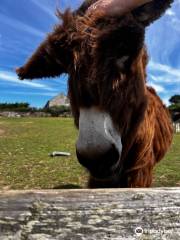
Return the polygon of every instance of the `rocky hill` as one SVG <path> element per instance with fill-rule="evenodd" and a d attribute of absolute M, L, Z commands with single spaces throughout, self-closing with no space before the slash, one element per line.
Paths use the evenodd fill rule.
<path fill-rule="evenodd" d="M 51 99 L 46 103 L 45 108 L 49 108 L 59 106 L 57 107 L 61 106 L 65 106 L 69 107 L 70 105 L 68 97 L 66 96 L 62 93 L 58 95 Z"/>

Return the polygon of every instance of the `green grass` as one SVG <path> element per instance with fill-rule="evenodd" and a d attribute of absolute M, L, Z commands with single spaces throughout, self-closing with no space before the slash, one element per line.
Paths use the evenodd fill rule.
<path fill-rule="evenodd" d="M 75 148 L 75 142 L 77 135 L 77 131 L 73 125 L 73 120 L 68 118 L 21 118 L 17 119 L 13 118 L 0 118 L 0 189 L 38 189 L 61 188 L 80 188 L 85 187 L 87 180 L 88 174 L 80 165 L 76 159 Z M 155 169 L 155 181 L 153 186 L 180 186 L 180 135 L 175 135 L 171 150 L 165 158 Z M 71 153 L 71 157 L 58 157 L 52 158 L 47 155 L 53 151 L 66 151 Z"/>
<path fill-rule="evenodd" d="M 165 187 L 175 187 L 179 186 L 180 188 L 180 134 L 175 134 L 173 140 L 170 150 L 166 155 L 164 159 L 159 162 L 161 163 L 157 164 L 157 165 L 154 172 L 155 178 L 153 186 L 160 187 L 164 186 Z"/>
<path fill-rule="evenodd" d="M 77 132 L 73 125 L 72 119 L 54 118 L 31 118 L 9 119 L 0 119 L 0 127 L 1 131 L 0 138 L 0 147 L 1 151 L 0 156 L 0 188 L 20 189 L 43 188 L 60 188 L 84 186 L 85 182 L 86 174 L 84 170 L 80 165 L 76 159 L 75 150 L 75 141 L 77 134 Z M 71 157 L 59 157 L 51 158 L 48 154 L 54 151 L 66 151 L 71 153 Z"/>

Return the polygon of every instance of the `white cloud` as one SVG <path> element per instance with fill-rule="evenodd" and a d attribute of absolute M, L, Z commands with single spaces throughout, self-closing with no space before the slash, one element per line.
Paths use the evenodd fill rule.
<path fill-rule="evenodd" d="M 152 80 L 159 81 L 173 82 L 172 81 L 175 83 L 176 81 L 176 83 L 180 83 L 180 69 L 174 68 L 170 66 L 163 64 L 158 63 L 151 61 L 150 60 L 148 67 L 149 70 L 152 71 L 158 71 L 162 72 L 165 76 L 156 77 Z M 169 77 L 169 81 L 168 79 Z"/>
<path fill-rule="evenodd" d="M 46 96 L 53 97 L 59 94 L 57 93 L 59 92 L 46 92 L 48 93 L 44 92 L 46 93 L 42 92 L 31 92 L 27 91 L 29 92 L 18 91 L 14 91 L 10 90 L 12 91 L 3 91 L 3 93 L 18 95 L 35 96 Z"/>
<path fill-rule="evenodd" d="M 169 16 L 175 16 L 176 15 L 174 11 L 172 9 L 168 9 L 165 14 Z"/>
<path fill-rule="evenodd" d="M 7 17 L 7 16 L 1 13 L 0 14 L 0 22 L 3 22 L 4 24 L 8 24 L 10 27 L 21 30 L 22 31 L 30 33 L 32 35 L 34 35 L 40 37 L 44 37 L 45 35 L 45 33 L 37 29 L 26 24 L 22 22 L 17 20 L 17 19 Z"/>
<path fill-rule="evenodd" d="M 43 89 L 45 90 L 52 91 L 55 90 L 47 85 L 35 82 L 24 80 L 25 81 L 20 81 L 16 75 L 11 72 L 4 71 L 0 71 L 0 80 L 2 81 L 6 81 L 10 82 L 23 86 L 23 85 L 28 87 L 35 88 Z"/>
<path fill-rule="evenodd" d="M 166 92 L 165 88 L 161 85 L 151 82 L 147 83 L 154 88 L 158 93 L 165 93 Z"/>
<path fill-rule="evenodd" d="M 158 73 L 154 73 L 156 74 L 154 75 L 150 73 L 149 76 L 150 79 L 154 82 L 162 83 L 167 84 L 169 84 L 178 85 L 180 80 L 178 79 L 180 78 L 175 78 L 175 77 L 169 74 L 163 74 L 160 76 L 159 77 Z"/>
<path fill-rule="evenodd" d="M 31 0 L 33 3 L 34 4 L 40 8 L 41 9 L 52 18 L 55 20 L 57 20 L 57 17 L 56 17 L 53 9 L 50 9 L 50 7 L 45 5 L 45 4 L 40 2 L 40 1 L 35 0 Z"/>
<path fill-rule="evenodd" d="M 170 102 L 169 101 L 170 97 L 162 97 L 162 100 L 165 105 L 168 106 L 170 105 Z"/>

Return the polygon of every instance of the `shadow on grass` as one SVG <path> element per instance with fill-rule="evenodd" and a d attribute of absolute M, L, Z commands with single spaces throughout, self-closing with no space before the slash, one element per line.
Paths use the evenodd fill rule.
<path fill-rule="evenodd" d="M 56 186 L 52 189 L 82 189 L 82 187 L 78 185 L 74 184 L 62 184 L 57 186 Z"/>

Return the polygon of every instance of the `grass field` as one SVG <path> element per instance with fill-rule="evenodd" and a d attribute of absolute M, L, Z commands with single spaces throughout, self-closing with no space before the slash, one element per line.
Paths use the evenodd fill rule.
<path fill-rule="evenodd" d="M 88 174 L 80 165 L 76 159 L 75 150 L 75 140 L 77 136 L 77 130 L 74 128 L 72 119 L 54 118 L 21 118 L 17 119 L 11 118 L 0 118 L 0 189 L 38 189 L 61 188 L 82 188 L 86 186 Z M 175 135 L 174 138 L 171 150 L 156 168 L 154 172 L 154 176 L 155 180 L 152 186 L 180 186 L 180 135 Z M 71 157 L 58 157 L 52 158 L 47 155 L 53 151 L 66 151 L 71 153 Z"/>

